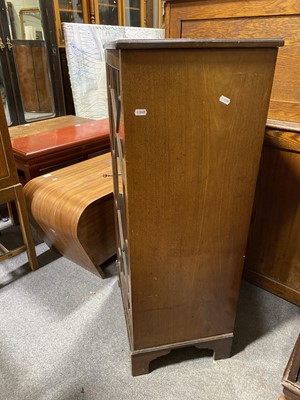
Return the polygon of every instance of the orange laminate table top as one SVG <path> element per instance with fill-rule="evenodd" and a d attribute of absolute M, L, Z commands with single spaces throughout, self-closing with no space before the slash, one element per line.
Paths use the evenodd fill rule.
<path fill-rule="evenodd" d="M 80 123 L 65 127 L 55 129 L 27 136 L 16 137 L 11 139 L 14 154 L 24 157 L 29 158 L 44 154 L 90 143 L 95 142 L 107 137 L 109 134 L 109 119 L 103 119 L 101 120 L 88 120 L 89 122 Z"/>

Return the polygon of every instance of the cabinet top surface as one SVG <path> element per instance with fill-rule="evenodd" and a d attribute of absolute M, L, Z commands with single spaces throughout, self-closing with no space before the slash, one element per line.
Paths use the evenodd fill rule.
<path fill-rule="evenodd" d="M 12 146 L 14 154 L 17 154 L 27 159 L 51 152 L 69 148 L 74 148 L 77 146 L 86 145 L 93 142 L 98 142 L 100 138 L 108 136 L 109 132 L 109 123 L 108 119 L 102 119 L 69 126 L 61 128 L 54 129 L 28 136 L 18 137 L 11 139 Z"/>
<path fill-rule="evenodd" d="M 284 45 L 284 39 L 273 38 L 275 39 L 162 39 L 142 40 L 138 39 L 130 40 L 119 40 L 109 43 L 104 46 L 107 50 L 124 49 L 146 49 L 191 48 L 219 48 L 248 47 L 278 47 Z"/>

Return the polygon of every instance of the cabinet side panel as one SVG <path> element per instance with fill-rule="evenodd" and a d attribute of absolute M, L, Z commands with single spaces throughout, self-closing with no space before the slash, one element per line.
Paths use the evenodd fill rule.
<path fill-rule="evenodd" d="M 140 349 L 230 333 L 233 329 L 244 253 L 270 94 L 277 49 L 220 49 L 150 50 L 123 51 L 121 67 L 125 133 L 125 158 L 127 177 L 127 212 L 129 253 L 131 272 L 134 349 Z"/>

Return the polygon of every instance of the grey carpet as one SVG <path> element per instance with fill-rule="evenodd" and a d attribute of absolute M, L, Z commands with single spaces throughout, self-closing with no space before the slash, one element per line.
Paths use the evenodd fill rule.
<path fill-rule="evenodd" d="M 0 264 L 0 400 L 103 400 L 110 399 L 139 400 L 150 399 L 183 400 L 187 399 L 230 400 L 278 399 L 281 389 L 280 383 L 284 369 L 300 329 L 300 315 L 298 307 L 246 282 L 242 285 L 236 324 L 233 354 L 230 359 L 213 362 L 210 351 L 187 348 L 174 351 L 169 355 L 156 360 L 151 365 L 151 373 L 140 377 L 131 377 L 129 349 L 120 293 L 114 265 L 108 266 L 109 277 L 104 280 L 95 276 L 50 250 L 44 243 L 37 243 L 36 248 L 41 269 L 29 273 L 26 255 L 22 254 Z M 1 241 L 16 242 L 19 236 L 18 228 L 1 223 Z"/>

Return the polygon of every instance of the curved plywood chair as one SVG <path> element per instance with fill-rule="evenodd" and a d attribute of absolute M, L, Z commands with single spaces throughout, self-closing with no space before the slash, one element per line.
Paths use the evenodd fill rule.
<path fill-rule="evenodd" d="M 110 152 L 70 166 L 33 179 L 26 184 L 24 190 L 33 223 L 42 239 L 50 246 L 55 248 L 64 256 L 97 275 L 104 277 L 104 273 L 100 267 L 102 263 L 114 255 L 116 251 L 115 238 L 113 203 L 113 187 Z"/>

